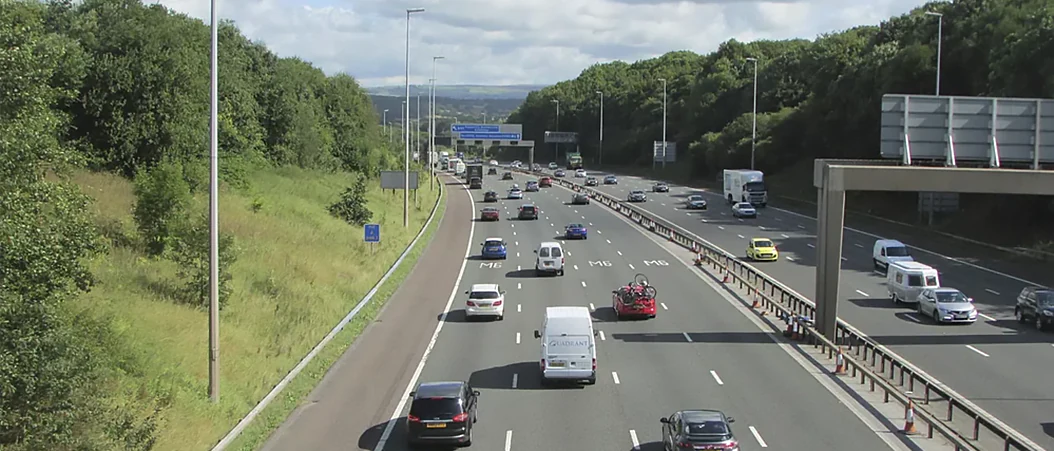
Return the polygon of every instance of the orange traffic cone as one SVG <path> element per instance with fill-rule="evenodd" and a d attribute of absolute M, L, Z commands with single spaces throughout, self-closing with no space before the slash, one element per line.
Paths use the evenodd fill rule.
<path fill-rule="evenodd" d="M 792 319 L 788 318 L 787 327 L 785 331 L 784 332 L 784 336 L 789 338 L 793 337 L 793 323 Z"/>
<path fill-rule="evenodd" d="M 915 412 L 914 413 L 913 401 L 909 399 L 908 405 L 906 406 L 905 413 L 905 425 L 902 432 L 906 434 L 916 434 L 917 432 L 914 422 Z"/>
<path fill-rule="evenodd" d="M 729 283 L 729 273 L 727 269 L 722 267 L 720 270 L 723 277 L 722 279 L 722 283 L 725 284 Z"/>
<path fill-rule="evenodd" d="M 843 350 L 840 346 L 836 358 L 836 366 L 834 372 L 835 375 L 845 375 L 846 371 L 845 362 L 843 354 Z"/>
<path fill-rule="evenodd" d="M 757 309 L 761 307 L 761 305 L 759 299 L 759 294 L 757 290 L 754 290 L 754 294 L 752 306 L 751 306 L 753 309 Z"/>
<path fill-rule="evenodd" d="M 800 340 L 801 336 L 800 331 L 800 324 L 796 321 L 798 320 L 793 320 L 793 326 L 791 339 L 796 341 Z"/>

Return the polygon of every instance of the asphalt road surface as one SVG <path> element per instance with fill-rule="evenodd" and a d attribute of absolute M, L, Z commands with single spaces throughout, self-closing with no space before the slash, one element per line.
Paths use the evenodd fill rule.
<path fill-rule="evenodd" d="M 660 418 L 684 408 L 717 408 L 736 418 L 734 428 L 743 450 L 778 449 L 853 451 L 907 449 L 896 435 L 870 428 L 844 402 L 830 392 L 732 304 L 705 283 L 696 271 L 676 261 L 657 243 L 601 205 L 570 206 L 571 191 L 556 187 L 529 194 L 525 200 L 501 200 L 497 205 L 504 214 L 499 222 L 481 223 L 469 217 L 446 217 L 444 221 L 459 221 L 472 230 L 470 254 L 447 316 L 431 302 L 419 312 L 435 321 L 444 320 L 417 381 L 466 380 L 481 393 L 473 450 L 661 450 Z M 598 338 L 598 380 L 595 386 L 542 389 L 538 377 L 539 344 L 533 337 L 547 305 L 589 306 L 593 310 Z M 610 308 L 611 291 L 630 281 L 636 273 L 645 273 L 656 288 L 661 306 L 656 319 L 615 322 Z M 589 227 L 589 240 L 566 241 L 566 276 L 538 278 L 533 273 L 535 247 L 540 241 L 562 240 L 563 226 L 576 221 Z M 466 322 L 463 312 L 464 293 L 473 283 L 498 283 L 506 292 L 505 321 Z M 328 412 L 327 426 L 313 429 L 311 435 L 326 437 L 312 442 L 346 450 L 352 441 L 339 441 L 352 426 L 340 421 L 341 416 L 374 406 L 364 406 L 351 399 L 342 399 L 345 409 Z M 508 242 L 508 260 L 480 261 L 478 244 L 488 237 L 501 237 Z M 378 449 L 389 451 L 406 449 L 402 423 L 407 405 L 402 407 L 388 436 L 381 437 Z M 362 379 L 359 383 L 387 387 L 388 381 L 365 374 L 341 373 L 338 367 L 326 379 Z M 536 222 L 511 219 L 520 204 L 532 202 L 542 210 Z M 483 190 L 474 190 L 477 216 L 483 191 L 493 189 L 503 194 L 512 183 L 488 176 Z M 308 426 L 289 426 L 285 434 L 290 437 L 304 436 Z M 384 431 L 389 425 L 380 421 L 362 436 Z M 307 449 L 294 439 L 278 449 Z M 436 288 L 430 296 L 447 299 L 447 293 Z M 518 175 L 515 181 L 524 187 L 526 179 Z M 451 196 L 465 195 L 452 188 Z"/>
<path fill-rule="evenodd" d="M 1054 397 L 1050 396 L 1048 378 L 1054 371 L 1054 335 L 1036 331 L 1032 326 L 1018 324 L 1014 318 L 1014 306 L 1017 294 L 1030 282 L 1021 277 L 998 270 L 985 269 L 986 261 L 951 260 L 942 254 L 916 251 L 913 258 L 940 270 L 942 285 L 957 288 L 974 298 L 982 317 L 976 324 L 940 326 L 914 312 L 914 306 L 894 306 L 887 293 L 883 276 L 873 272 L 872 249 L 876 237 L 846 229 L 844 239 L 840 294 L 839 316 L 993 414 L 1045 448 L 1054 449 Z M 757 219 L 735 219 L 720 194 L 670 184 L 670 193 L 651 193 L 653 181 L 620 175 L 618 185 L 600 185 L 599 191 L 625 199 L 631 189 L 646 190 L 649 201 L 633 205 L 671 221 L 733 254 L 744 255 L 747 241 L 755 237 L 769 238 L 776 242 L 781 254 L 779 262 L 757 263 L 756 267 L 812 300 L 815 292 L 815 220 L 775 208 L 760 209 Z M 684 209 L 685 198 L 691 194 L 704 194 L 709 204 L 708 211 L 688 211 Z M 927 243 L 907 241 L 908 245 L 925 248 Z M 602 180 L 603 173 L 591 173 Z"/>

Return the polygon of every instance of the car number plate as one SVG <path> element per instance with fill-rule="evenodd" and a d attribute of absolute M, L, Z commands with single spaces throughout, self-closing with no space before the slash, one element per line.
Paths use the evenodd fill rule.
<path fill-rule="evenodd" d="M 551 366 L 555 368 L 555 367 L 559 367 L 560 368 L 565 367 L 566 363 L 562 361 L 558 361 L 560 362 L 551 362 Z"/>
<path fill-rule="evenodd" d="M 426 423 L 426 428 L 432 429 L 433 428 L 446 428 L 446 423 L 428 423 L 427 425 Z"/>
<path fill-rule="evenodd" d="M 489 303 L 478 303 L 479 308 L 480 307 L 487 308 L 491 307 L 491 304 Z"/>

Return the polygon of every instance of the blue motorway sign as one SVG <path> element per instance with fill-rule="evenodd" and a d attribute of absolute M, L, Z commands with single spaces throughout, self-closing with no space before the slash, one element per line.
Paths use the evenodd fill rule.
<path fill-rule="evenodd" d="M 500 124 L 451 124 L 451 131 L 455 133 L 500 133 Z"/>
<path fill-rule="evenodd" d="M 368 243 L 376 243 L 380 242 L 380 224 L 366 224 L 364 228 L 364 241 Z"/>
<path fill-rule="evenodd" d="M 465 140 L 493 140 L 516 141 L 522 140 L 522 135 L 518 133 L 461 133 L 456 139 Z"/>

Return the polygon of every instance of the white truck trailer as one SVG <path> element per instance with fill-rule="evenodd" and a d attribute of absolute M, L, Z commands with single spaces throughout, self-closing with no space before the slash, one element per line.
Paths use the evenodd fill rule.
<path fill-rule="evenodd" d="M 766 207 L 768 198 L 767 195 L 767 188 L 764 181 L 764 175 L 761 171 L 740 169 L 727 169 L 723 171 L 724 197 L 729 204 L 733 204 L 739 202 L 748 202 L 757 207 Z"/>

